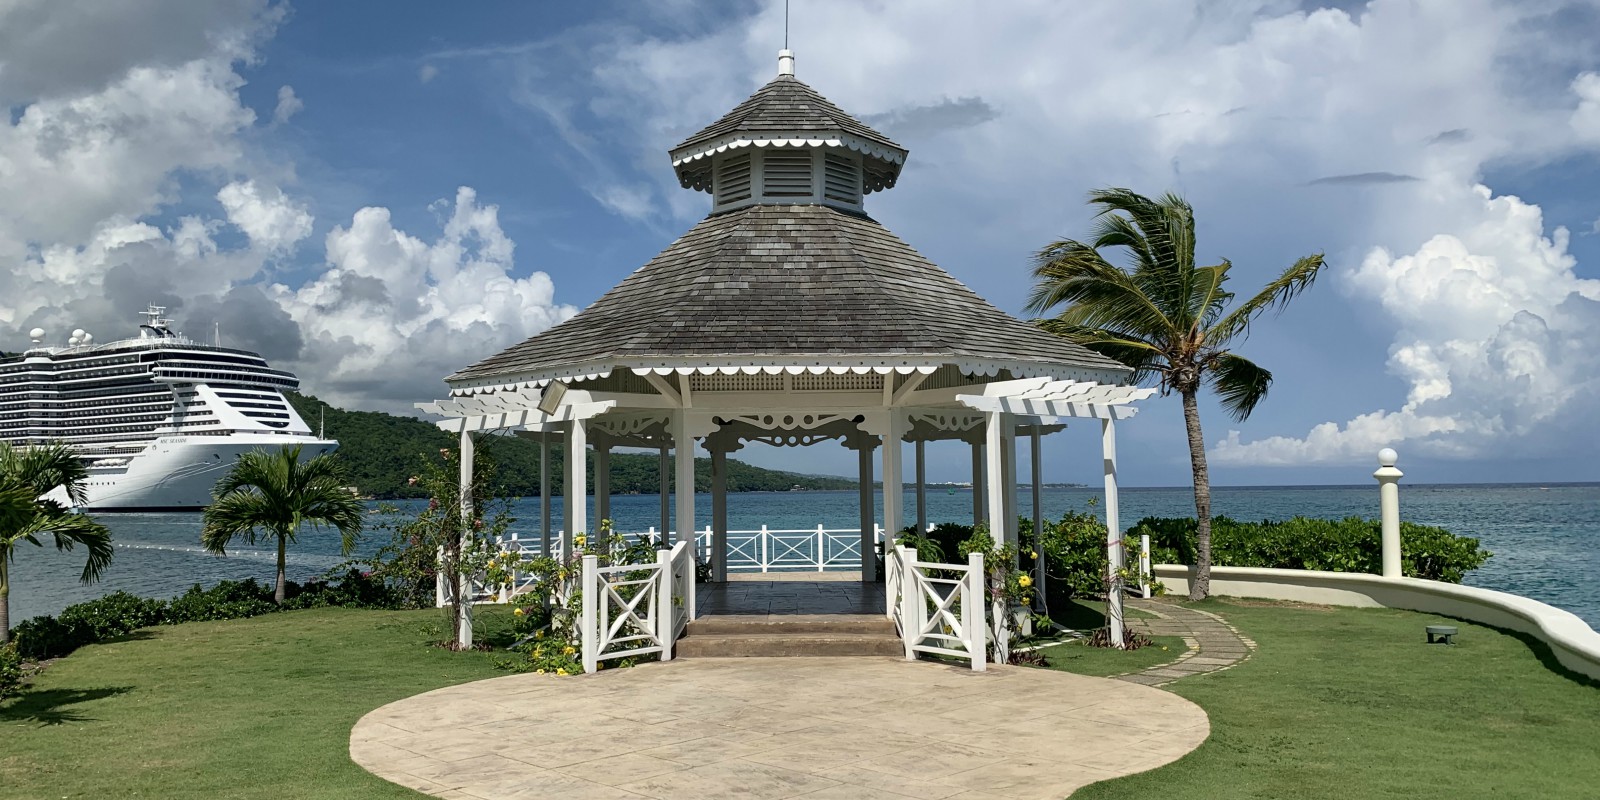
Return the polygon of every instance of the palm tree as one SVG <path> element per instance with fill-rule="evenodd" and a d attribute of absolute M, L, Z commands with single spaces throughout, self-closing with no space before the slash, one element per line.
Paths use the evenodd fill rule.
<path fill-rule="evenodd" d="M 54 443 L 17 449 L 0 441 L 0 645 L 10 640 L 9 612 L 10 568 L 21 542 L 43 547 L 43 537 L 51 537 L 58 550 L 69 551 L 82 544 L 89 553 L 80 579 L 86 583 L 96 580 L 112 560 L 113 550 L 110 531 L 90 517 L 73 513 L 57 501 L 43 497 L 60 488 L 72 503 L 80 505 L 85 502 L 86 466 L 65 444 Z"/>
<path fill-rule="evenodd" d="M 1045 329 L 1133 367 L 1135 382 L 1157 381 L 1163 394 L 1178 393 L 1182 400 L 1192 469 L 1198 529 L 1196 576 L 1189 589 L 1192 600 L 1209 595 L 1211 559 L 1211 524 L 1209 479 L 1196 397 L 1201 385 L 1210 385 L 1234 420 L 1244 421 L 1269 391 L 1272 373 L 1228 349 L 1248 334 L 1251 322 L 1269 309 L 1280 309 L 1313 283 L 1324 263 L 1322 254 L 1304 256 L 1251 298 L 1229 309 L 1235 296 L 1225 288 L 1232 264 L 1225 259 L 1213 266 L 1195 266 L 1195 220 L 1190 205 L 1174 193 L 1154 200 L 1120 187 L 1091 191 L 1088 203 L 1098 207 L 1091 244 L 1068 239 L 1051 243 L 1036 254 L 1028 309 L 1036 314 L 1065 306 L 1055 318 L 1037 321 Z M 1131 263 L 1125 268 L 1110 263 L 1103 252 L 1121 248 Z"/>
<path fill-rule="evenodd" d="M 281 604 L 286 597 L 286 546 L 295 540 L 302 523 L 318 528 L 326 524 L 341 532 L 344 552 L 348 554 L 357 543 L 363 525 L 363 503 L 347 489 L 342 466 L 329 455 L 320 455 L 301 463 L 299 445 L 270 450 L 253 450 L 242 455 L 214 489 L 214 502 L 204 511 L 203 547 L 221 555 L 231 541 L 238 537 L 253 545 L 261 538 L 277 542 L 277 571 L 274 599 Z"/>

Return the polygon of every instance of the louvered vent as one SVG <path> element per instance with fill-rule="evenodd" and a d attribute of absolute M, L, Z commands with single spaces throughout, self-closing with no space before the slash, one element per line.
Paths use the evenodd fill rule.
<path fill-rule="evenodd" d="M 831 391 L 874 390 L 882 388 L 882 378 L 875 374 L 834 374 L 828 373 L 820 374 L 802 373 L 792 377 L 792 387 L 793 391 Z"/>
<path fill-rule="evenodd" d="M 749 154 L 723 158 L 717 166 L 714 180 L 715 200 L 719 206 L 751 199 L 751 158 Z"/>
<path fill-rule="evenodd" d="M 813 164 L 811 150 L 770 150 L 764 154 L 763 181 L 763 195 L 771 197 L 810 197 L 812 193 L 812 180 Z"/>
<path fill-rule="evenodd" d="M 861 171 L 859 166 L 847 156 L 828 152 L 825 156 L 825 172 L 824 195 L 826 199 L 855 204 L 861 204 Z"/>
<path fill-rule="evenodd" d="M 727 375 L 720 374 L 710 375 L 694 375 L 689 378 L 692 392 L 747 391 L 763 391 L 780 392 L 784 390 L 784 381 L 782 375 L 763 374 L 750 375 L 743 374 Z"/>

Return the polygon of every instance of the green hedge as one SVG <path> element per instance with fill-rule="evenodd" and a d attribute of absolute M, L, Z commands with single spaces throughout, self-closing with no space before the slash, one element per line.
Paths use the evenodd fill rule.
<path fill-rule="evenodd" d="M 21 659 L 15 642 L 0 645 L 0 701 L 19 693 L 22 680 Z"/>
<path fill-rule="evenodd" d="M 17 651 L 21 657 L 35 660 L 65 656 L 80 647 L 128 634 L 140 628 L 164 624 L 245 618 L 287 610 L 334 606 L 369 608 L 399 608 L 403 606 L 397 591 L 354 569 L 335 582 L 312 581 L 303 585 L 292 582 L 286 584 L 286 600 L 281 606 L 273 601 L 273 587 L 250 580 L 220 582 L 207 590 L 197 585 L 170 601 L 140 597 L 121 591 L 65 608 L 58 617 L 43 616 L 25 620 L 12 628 Z"/>
<path fill-rule="evenodd" d="M 1223 566 L 1315 570 L 1339 572 L 1382 573 L 1380 522 L 1351 517 L 1339 521 L 1298 517 L 1283 521 L 1240 522 L 1227 517 L 1214 517 L 1212 540 L 1213 565 Z M 1442 528 L 1401 522 L 1403 575 L 1459 584 L 1466 573 L 1483 565 L 1491 555 L 1475 538 L 1456 535 Z M 1153 563 L 1195 564 L 1197 520 L 1190 518 L 1149 518 L 1141 519 L 1125 536 L 1134 542 L 1142 535 L 1150 535 Z"/>

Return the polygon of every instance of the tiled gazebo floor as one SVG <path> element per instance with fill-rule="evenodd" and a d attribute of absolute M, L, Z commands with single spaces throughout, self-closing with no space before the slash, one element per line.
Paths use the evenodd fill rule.
<path fill-rule="evenodd" d="M 624 798 L 715 800 L 738 798 L 958 798 L 962 800 L 1060 798 L 1089 783 L 1142 771 L 1173 761 L 1200 745 L 1210 733 L 1207 716 L 1197 705 L 1165 691 L 1136 684 L 1034 668 L 994 667 L 985 672 L 893 658 L 814 658 L 685 659 L 583 676 L 514 675 L 437 690 L 386 705 L 361 718 L 351 734 L 350 758 L 380 777 L 439 797 L 489 800 Z"/>
<path fill-rule="evenodd" d="M 700 583 L 696 590 L 697 615 L 788 615 L 811 614 L 885 614 L 885 589 L 882 583 L 855 581 L 756 580 L 743 575 L 739 580 L 722 583 Z"/>

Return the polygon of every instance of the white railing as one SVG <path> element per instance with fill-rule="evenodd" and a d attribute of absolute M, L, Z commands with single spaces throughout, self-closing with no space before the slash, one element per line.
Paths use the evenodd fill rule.
<path fill-rule="evenodd" d="M 895 622 L 905 646 L 906 657 L 913 660 L 918 652 L 967 659 L 974 671 L 985 671 L 987 645 L 990 632 L 986 622 L 983 554 L 971 553 L 965 565 L 917 561 L 915 550 L 897 545 L 885 562 L 887 613 Z"/>
<path fill-rule="evenodd" d="M 663 661 L 672 659 L 672 645 L 693 613 L 694 570 L 686 543 L 679 542 L 670 550 L 657 550 L 655 563 L 599 566 L 599 556 L 585 555 L 581 561 L 581 608 L 579 621 L 583 668 L 587 674 L 597 671 L 600 660 L 658 653 Z"/>
<path fill-rule="evenodd" d="M 696 617 L 697 567 L 692 550 L 680 542 L 674 545 L 670 552 L 670 575 L 671 579 L 669 629 L 661 660 L 670 660 L 672 656 L 672 647 L 677 638 L 682 635 L 688 623 Z"/>

